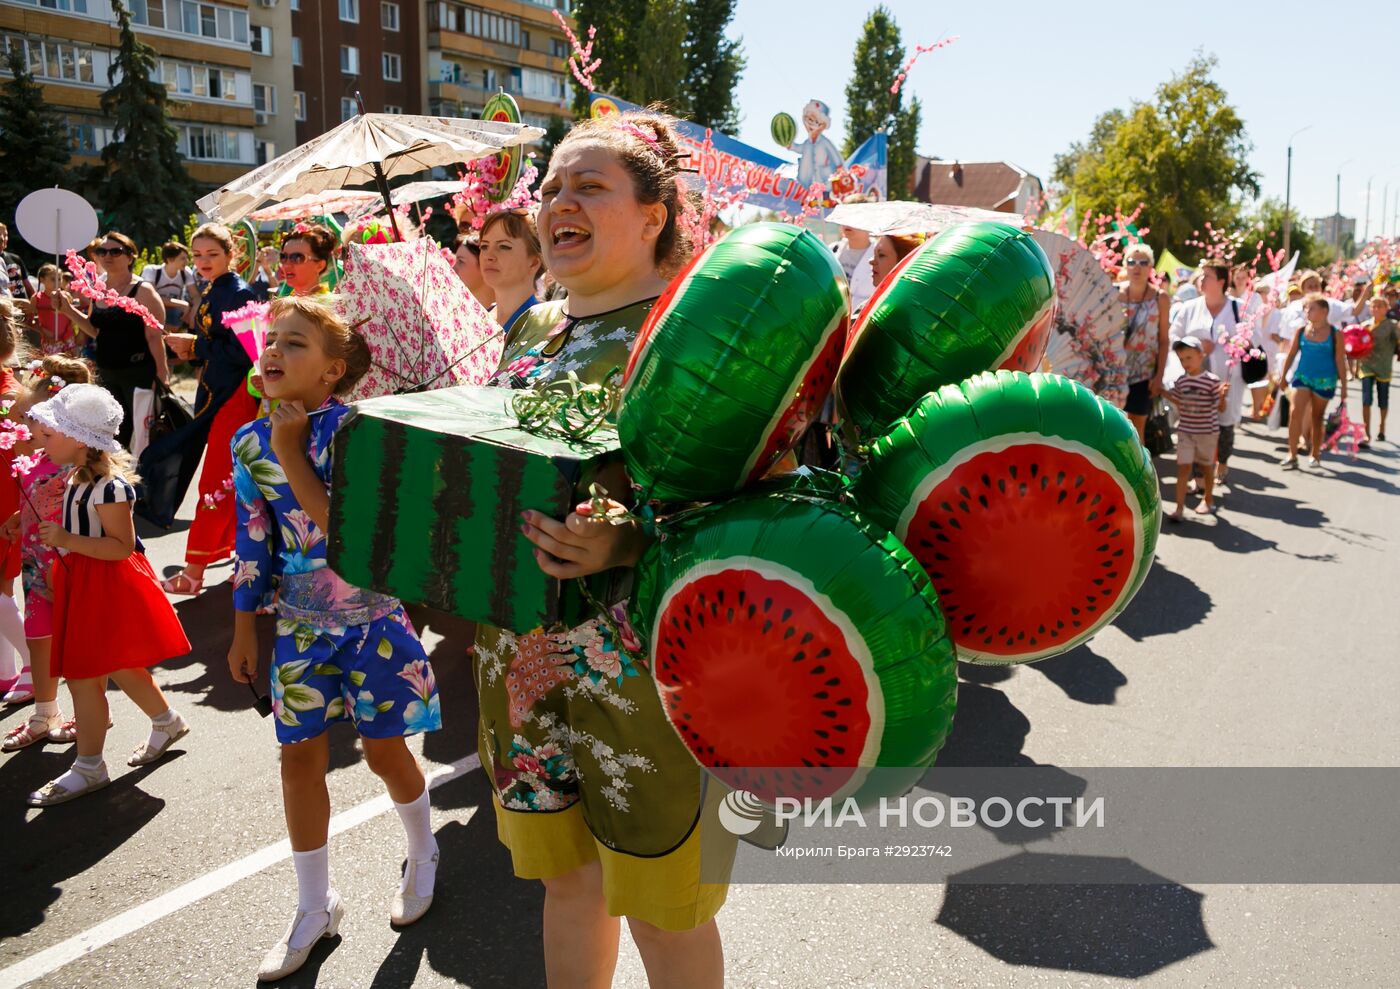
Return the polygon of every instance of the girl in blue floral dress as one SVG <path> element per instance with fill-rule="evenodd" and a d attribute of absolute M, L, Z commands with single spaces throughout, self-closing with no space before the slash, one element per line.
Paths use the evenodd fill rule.
<path fill-rule="evenodd" d="M 328 762 L 327 726 L 348 719 L 361 736 L 366 762 L 382 778 L 406 829 L 408 847 L 402 884 L 389 905 L 391 923 L 401 926 L 418 920 L 431 905 L 438 857 L 424 775 L 405 743 L 405 736 L 442 727 L 435 677 L 421 644 L 398 600 L 351 586 L 328 568 L 326 556 L 332 437 L 349 410 L 336 396 L 349 390 L 369 368 L 369 347 L 323 301 L 294 295 L 274 302 L 260 370 L 264 394 L 280 403 L 270 417 L 258 419 L 237 431 L 232 444 L 238 529 L 234 583 L 235 631 L 228 664 L 235 680 L 252 683 L 260 663 L 254 614 L 275 601 L 278 628 L 269 680 L 281 757 L 284 806 L 298 883 L 298 909 L 283 939 L 266 954 L 257 977 L 263 981 L 279 979 L 302 967 L 318 939 L 336 934 L 344 911 L 339 895 L 328 886 L 327 842 L 330 807 L 325 778 Z"/>

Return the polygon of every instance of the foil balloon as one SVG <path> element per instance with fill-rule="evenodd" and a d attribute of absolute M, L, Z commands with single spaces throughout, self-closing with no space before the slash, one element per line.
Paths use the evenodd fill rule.
<path fill-rule="evenodd" d="M 1152 564 L 1161 518 L 1158 478 L 1128 418 L 1081 385 L 1058 375 L 1001 371 L 979 375 L 926 396 L 890 433 L 870 445 L 869 461 L 851 489 L 859 511 L 892 531 L 923 565 L 936 588 L 961 660 L 988 665 L 1028 662 L 1056 655 L 1083 643 L 1121 612 L 1141 585 Z"/>
<path fill-rule="evenodd" d="M 257 274 L 259 244 L 257 230 L 251 222 L 245 219 L 233 225 L 230 230 L 235 240 L 235 255 L 238 259 L 236 273 L 246 281 L 252 281 Z"/>
<path fill-rule="evenodd" d="M 836 385 L 838 406 L 858 442 L 867 442 L 885 431 L 927 392 L 977 373 L 1000 368 L 1038 371 L 1054 318 L 1055 286 L 1049 259 L 1028 233 L 1003 223 L 981 222 L 953 226 L 905 257 L 880 285 L 856 324 Z"/>
<path fill-rule="evenodd" d="M 645 498 L 667 501 L 708 501 L 731 494 L 763 476 L 795 444 L 828 397 L 847 336 L 849 302 L 844 278 L 834 255 L 811 233 L 788 223 L 756 223 L 740 227 L 709 248 L 675 279 L 652 309 L 634 344 L 625 373 L 618 429 L 629 472 Z"/>
<path fill-rule="evenodd" d="M 862 802 L 907 791 L 932 763 L 949 730 L 956 701 L 955 656 L 935 594 L 918 562 L 888 532 L 870 526 L 838 503 L 796 494 L 744 495 L 689 515 L 652 546 L 638 570 L 634 626 L 648 638 L 654 674 L 668 720 L 699 763 L 724 783 L 771 803 L 778 798 L 854 797 Z"/>
<path fill-rule="evenodd" d="M 492 158 L 491 174 L 495 177 L 486 190 L 486 197 L 496 203 L 505 201 L 514 189 L 522 167 L 522 149 L 518 145 L 503 149 Z M 495 94 L 488 99 L 481 113 L 481 119 L 516 124 L 520 123 L 521 117 L 518 105 L 512 96 L 502 91 Z"/>

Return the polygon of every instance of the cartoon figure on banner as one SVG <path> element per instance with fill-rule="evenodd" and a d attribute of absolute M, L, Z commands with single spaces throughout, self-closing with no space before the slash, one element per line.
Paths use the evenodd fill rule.
<path fill-rule="evenodd" d="M 835 144 L 824 134 L 831 126 L 830 109 L 826 103 L 813 99 L 804 107 L 802 120 L 808 134 L 808 142 L 789 147 L 798 153 L 797 180 L 802 186 L 817 183 L 827 184 L 834 172 L 843 166 L 844 160 Z"/>

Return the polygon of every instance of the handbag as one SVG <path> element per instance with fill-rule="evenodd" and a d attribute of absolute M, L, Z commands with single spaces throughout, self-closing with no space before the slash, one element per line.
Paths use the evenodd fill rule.
<path fill-rule="evenodd" d="M 153 385 L 150 421 L 148 432 L 148 444 L 193 422 L 194 412 L 190 404 L 172 391 L 169 386 L 157 380 Z"/>
<path fill-rule="evenodd" d="M 1239 365 L 1242 378 L 1245 384 L 1250 385 L 1257 383 L 1267 378 L 1269 367 L 1269 358 L 1262 348 L 1256 348 L 1242 358 Z M 1233 313 L 1237 326 L 1239 322 L 1238 301 L 1232 298 L 1231 303 Z"/>
<path fill-rule="evenodd" d="M 1163 456 L 1172 451 L 1174 447 L 1171 432 L 1170 418 L 1167 403 L 1159 397 L 1154 401 L 1153 412 L 1145 423 L 1144 434 L 1144 446 L 1154 456 Z"/>

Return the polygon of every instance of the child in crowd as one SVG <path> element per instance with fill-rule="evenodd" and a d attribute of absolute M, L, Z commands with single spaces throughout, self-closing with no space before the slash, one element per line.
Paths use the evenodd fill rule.
<path fill-rule="evenodd" d="M 1323 420 L 1327 406 L 1340 386 L 1341 401 L 1345 406 L 1347 391 L 1347 368 L 1342 334 L 1329 322 L 1331 307 L 1328 299 L 1316 291 L 1304 299 L 1304 311 L 1308 323 L 1292 339 L 1284 364 L 1285 368 L 1292 367 L 1288 440 L 1288 454 L 1282 463 L 1284 470 L 1299 469 L 1297 454 L 1300 434 L 1306 429 L 1310 435 L 1311 467 L 1321 468 L 1321 451 L 1325 441 Z"/>
<path fill-rule="evenodd" d="M 191 728 L 170 706 L 146 667 L 189 652 L 190 645 L 170 603 L 161 590 L 134 529 L 133 512 L 135 474 L 116 437 L 122 418 L 121 405 L 102 387 L 91 384 L 71 384 L 28 413 L 45 452 L 55 463 L 74 468 L 64 488 L 62 522 L 40 521 L 40 541 L 59 552 L 53 572 L 52 673 L 67 680 L 77 722 L 82 726 L 73 767 L 29 796 L 31 806 L 59 804 L 106 786 L 110 781 L 102 756 L 109 720 L 106 686 L 109 676 L 152 720 L 150 736 L 129 756 L 128 765 L 138 766 L 157 761 Z"/>
<path fill-rule="evenodd" d="M 66 313 L 72 302 L 61 292 L 59 267 L 52 263 L 46 263 L 38 269 L 39 290 L 34 297 L 35 318 L 39 329 L 39 347 L 44 355 L 66 353 L 75 347 L 75 336 L 71 320 Z"/>
<path fill-rule="evenodd" d="M 269 675 L 281 760 L 282 793 L 298 886 L 298 908 L 284 936 L 265 956 L 257 977 L 262 981 L 277 980 L 301 968 L 319 938 L 335 936 L 344 913 L 341 896 L 329 887 L 327 847 L 330 806 L 326 783 L 329 749 L 326 728 L 335 721 L 351 721 L 361 737 L 366 763 L 385 783 L 407 835 L 407 863 L 399 890 L 390 902 L 390 922 L 401 926 L 418 920 L 432 904 L 438 857 L 425 778 L 404 736 L 439 729 L 441 720 L 435 677 L 421 644 L 398 600 L 348 585 L 326 565 L 332 438 L 349 409 L 338 399 L 370 369 L 370 352 L 364 339 L 314 296 L 290 296 L 274 301 L 260 369 L 264 394 L 279 403 L 274 413 L 239 428 L 233 442 L 238 558 L 234 579 L 235 631 L 228 659 L 233 679 L 253 683 L 260 663 L 254 614 L 276 594 L 278 629 Z"/>
<path fill-rule="evenodd" d="M 35 708 L 28 721 L 7 733 L 0 748 L 9 753 L 45 741 L 70 743 L 76 739 L 76 721 L 64 719 L 57 700 L 58 679 L 50 672 L 53 595 L 51 580 L 57 554 L 39 538 L 39 523 L 61 521 L 63 497 L 71 468 L 57 465 L 33 439 L 16 442 L 14 453 L 29 459 L 19 479 L 24 496 L 20 508 L 0 527 L 0 538 L 20 542 L 25 609 L 23 633 L 29 659 Z M 92 371 L 87 362 L 52 354 L 31 366 L 29 386 L 10 412 L 15 422 L 26 422 L 29 409 L 46 400 L 66 385 L 92 383 Z"/>
<path fill-rule="evenodd" d="M 1201 480 L 1202 501 L 1194 510 L 1199 514 L 1208 514 L 1214 510 L 1213 494 L 1214 471 L 1209 468 L 1215 461 L 1220 429 L 1219 416 L 1225 405 L 1228 387 L 1218 376 L 1204 368 L 1204 354 L 1199 340 L 1190 334 L 1175 342 L 1173 349 L 1185 372 L 1164 395 L 1178 409 L 1178 463 L 1175 512 L 1167 518 L 1171 521 L 1181 521 L 1184 516 L 1185 497 L 1194 464 L 1205 465 Z"/>
<path fill-rule="evenodd" d="M 0 542 L 0 691 L 6 704 L 26 704 L 33 696 L 32 677 L 24 647 L 23 621 L 14 598 L 14 581 L 20 572 L 20 549 L 17 541 Z M 17 426 L 10 407 L 21 394 L 21 388 L 12 368 L 22 360 L 21 353 L 26 349 L 23 340 L 23 319 L 19 310 L 8 297 L 0 296 L 0 419 L 7 419 L 6 427 Z M 10 469 L 14 450 L 0 450 L 0 519 L 9 519 L 18 508 L 20 499 L 19 486 Z"/>
<path fill-rule="evenodd" d="M 1376 295 L 1370 301 L 1371 318 L 1363 325 L 1370 331 L 1373 342 L 1372 352 L 1359 360 L 1358 375 L 1361 381 L 1363 418 L 1366 440 L 1360 445 L 1368 447 L 1371 439 L 1373 393 L 1380 410 L 1378 439 L 1384 443 L 1388 406 L 1388 397 L 1393 364 L 1397 351 L 1397 322 L 1387 316 L 1389 304 L 1384 296 Z"/>

